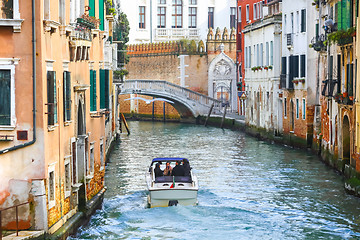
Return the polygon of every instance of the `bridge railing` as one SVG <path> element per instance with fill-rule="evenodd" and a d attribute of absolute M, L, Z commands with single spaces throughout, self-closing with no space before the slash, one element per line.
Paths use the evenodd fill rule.
<path fill-rule="evenodd" d="M 124 83 L 124 89 L 140 89 L 157 90 L 181 97 L 185 97 L 198 103 L 210 107 L 213 103 L 216 110 L 220 111 L 222 106 L 222 102 L 221 101 L 199 93 L 183 87 L 177 85 L 166 81 L 156 80 L 158 81 L 150 80 L 126 80 Z"/>

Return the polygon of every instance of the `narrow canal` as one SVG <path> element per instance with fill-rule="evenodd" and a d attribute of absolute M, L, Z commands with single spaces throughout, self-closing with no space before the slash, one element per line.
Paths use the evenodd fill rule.
<path fill-rule="evenodd" d="M 131 136 L 122 135 L 122 140 L 112 153 L 107 167 L 106 182 L 108 189 L 106 193 L 103 206 L 91 219 L 88 225 L 81 227 L 76 235 L 72 239 L 283 239 L 360 239 L 360 199 L 344 193 L 342 177 L 305 150 L 296 150 L 259 141 L 240 132 L 215 128 L 182 124 L 142 122 L 130 122 Z M 198 206 L 182 206 L 163 208 L 146 208 L 146 187 L 144 175 L 153 157 L 187 157 L 199 179 Z"/>

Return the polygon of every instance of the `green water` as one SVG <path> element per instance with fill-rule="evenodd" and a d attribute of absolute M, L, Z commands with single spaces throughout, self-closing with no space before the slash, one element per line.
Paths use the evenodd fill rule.
<path fill-rule="evenodd" d="M 97 211 L 86 226 L 80 228 L 77 234 L 72 239 L 284 239 L 360 239 L 360 200 L 344 192 L 342 177 L 311 154 L 303 150 L 296 150 L 286 147 L 266 143 L 247 136 L 240 132 L 200 126 L 166 123 L 130 122 L 131 136 L 122 135 L 121 140 L 112 153 L 106 169 L 106 182 L 107 190 L 102 209 Z M 154 157 L 183 157 L 188 158 L 199 180 L 198 206 L 182 206 L 163 208 L 146 208 L 146 200 L 147 194 L 144 174 Z"/>

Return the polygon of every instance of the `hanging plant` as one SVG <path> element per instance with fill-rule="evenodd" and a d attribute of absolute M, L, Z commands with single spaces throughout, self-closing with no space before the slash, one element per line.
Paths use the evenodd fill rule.
<path fill-rule="evenodd" d="M 356 27 L 352 27 L 345 30 L 339 30 L 328 35 L 328 43 L 330 44 L 335 43 L 339 45 L 342 45 L 347 44 L 352 42 L 352 36 L 353 38 L 355 33 L 356 35 Z"/>

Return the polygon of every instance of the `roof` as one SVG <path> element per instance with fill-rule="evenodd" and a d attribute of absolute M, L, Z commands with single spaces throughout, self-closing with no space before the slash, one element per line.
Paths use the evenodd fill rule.
<path fill-rule="evenodd" d="M 155 158 L 151 161 L 153 162 L 157 162 L 164 161 L 164 162 L 169 161 L 183 161 L 181 160 L 186 159 L 188 162 L 188 159 L 184 158 Z"/>

